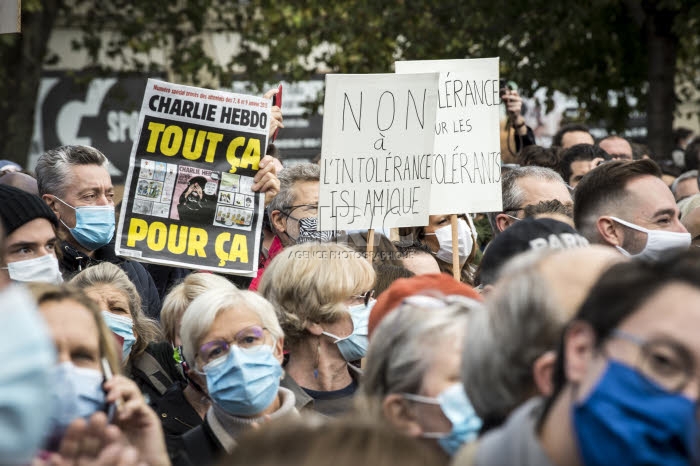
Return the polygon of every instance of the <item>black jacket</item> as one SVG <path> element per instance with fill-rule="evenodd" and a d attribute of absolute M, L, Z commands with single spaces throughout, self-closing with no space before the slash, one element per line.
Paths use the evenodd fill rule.
<path fill-rule="evenodd" d="M 155 284 L 160 298 L 162 302 L 171 288 L 181 283 L 192 270 L 190 269 L 175 267 L 164 265 L 146 263 L 142 263 L 143 266 L 151 276 Z"/>
<path fill-rule="evenodd" d="M 59 264 L 64 280 L 68 280 L 83 269 L 101 262 L 110 262 L 122 268 L 136 287 L 141 298 L 143 311 L 147 316 L 159 320 L 161 305 L 161 300 L 152 277 L 140 263 L 132 261 L 116 256 L 114 249 L 114 242 L 94 251 L 94 257 L 90 258 L 66 242 L 59 241 Z"/>
<path fill-rule="evenodd" d="M 149 405 L 154 408 L 170 387 L 175 383 L 184 379 L 173 357 L 173 348 L 171 344 L 166 342 L 149 343 L 144 352 L 135 358 L 130 358 L 125 372 L 137 385 L 145 397 Z"/>
<path fill-rule="evenodd" d="M 159 398 L 153 407 L 160 419 L 162 424 L 166 440 L 167 449 L 171 457 L 175 456 L 182 447 L 181 442 L 181 436 L 190 430 L 202 424 L 203 420 L 187 400 L 184 395 L 184 390 L 187 384 L 179 380 L 170 387 L 160 399 Z"/>

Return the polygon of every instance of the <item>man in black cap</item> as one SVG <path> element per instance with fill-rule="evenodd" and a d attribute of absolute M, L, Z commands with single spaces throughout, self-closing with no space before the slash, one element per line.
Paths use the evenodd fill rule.
<path fill-rule="evenodd" d="M 215 208 L 215 200 L 204 192 L 207 181 L 205 177 L 201 176 L 195 176 L 190 179 L 187 187 L 182 193 L 179 198 L 179 203 L 177 207 L 179 217 L 182 222 L 193 224 L 206 224 L 210 225 L 213 223 Z"/>
<path fill-rule="evenodd" d="M 0 272 L 3 276 L 17 282 L 39 282 L 60 283 L 62 279 L 54 248 L 56 241 L 55 229 L 58 222 L 57 218 L 43 200 L 37 196 L 26 192 L 14 187 L 0 184 L 0 218 L 6 234 L 5 248 L 0 261 Z"/>
<path fill-rule="evenodd" d="M 490 243 L 485 252 L 477 272 L 477 280 L 480 285 L 488 286 L 494 283 L 498 278 L 501 267 L 509 260 L 519 254 L 530 250 L 541 249 L 563 249 L 586 246 L 589 244 L 585 238 L 577 233 L 575 229 L 565 223 L 549 218 L 528 218 L 516 222 L 513 226 L 505 230 Z"/>

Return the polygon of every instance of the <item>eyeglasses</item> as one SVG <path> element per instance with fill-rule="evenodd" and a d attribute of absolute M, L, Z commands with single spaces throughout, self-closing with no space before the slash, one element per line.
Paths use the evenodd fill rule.
<path fill-rule="evenodd" d="M 366 307 L 374 296 L 375 291 L 376 290 L 372 289 L 364 293 L 357 295 L 353 295 L 350 299 L 354 301 L 358 301 L 363 302 Z"/>
<path fill-rule="evenodd" d="M 694 361 L 689 351 L 678 343 L 667 339 L 656 339 L 650 340 L 618 330 L 613 330 L 612 336 L 632 343 L 640 348 L 639 358 L 635 368 L 650 381 L 649 388 L 661 388 L 667 391 L 675 393 L 682 392 L 696 373 Z"/>
<path fill-rule="evenodd" d="M 216 340 L 208 342 L 201 346 L 199 351 L 199 355 L 203 362 L 204 366 L 218 359 L 226 357 L 230 350 L 231 346 L 236 346 L 240 348 L 251 348 L 263 345 L 265 342 L 265 337 L 264 332 L 266 328 L 257 325 L 253 325 L 238 332 L 234 337 L 233 341 L 229 342 L 224 340 Z"/>
<path fill-rule="evenodd" d="M 301 209 L 305 214 L 309 214 L 315 216 L 318 214 L 318 204 L 302 204 L 300 205 L 285 206 L 285 210 L 290 214 L 297 209 Z"/>

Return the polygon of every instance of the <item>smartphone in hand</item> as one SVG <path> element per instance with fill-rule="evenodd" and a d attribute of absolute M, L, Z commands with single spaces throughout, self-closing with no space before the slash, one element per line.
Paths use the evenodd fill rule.
<path fill-rule="evenodd" d="M 113 424 L 116 414 L 117 407 L 117 403 L 107 403 L 105 409 L 105 410 L 109 424 Z M 106 358 L 102 358 L 101 362 L 104 376 L 104 383 L 112 379 L 113 375 L 111 368 Z M 105 390 L 105 396 L 107 394 Z"/>

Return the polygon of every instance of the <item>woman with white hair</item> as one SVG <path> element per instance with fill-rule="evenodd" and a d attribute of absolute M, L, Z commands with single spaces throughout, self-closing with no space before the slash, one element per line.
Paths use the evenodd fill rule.
<path fill-rule="evenodd" d="M 183 379 L 178 380 L 167 389 L 154 407 L 162 423 L 169 452 L 180 451 L 181 436 L 202 423 L 211 405 L 210 399 L 204 388 L 206 384 L 203 376 L 192 370 L 183 362 L 180 332 L 183 317 L 190 304 L 199 296 L 213 289 L 236 290 L 235 286 L 224 277 L 211 273 L 200 272 L 189 274 L 182 282 L 170 289 L 163 302 L 160 318 L 166 340 L 172 347 L 175 360 L 182 368 Z"/>
<path fill-rule="evenodd" d="M 261 423 L 297 416 L 294 394 L 281 386 L 284 335 L 271 304 L 254 292 L 231 289 L 217 289 L 206 292 L 195 299 L 184 314 L 180 331 L 184 356 L 191 369 L 203 375 L 206 382 L 205 389 L 212 402 L 203 423 L 182 436 L 184 453 L 193 464 L 201 465 L 212 464 L 224 453 L 230 453 L 236 445 L 237 438 L 248 429 Z"/>
<path fill-rule="evenodd" d="M 274 305 L 286 337 L 286 348 L 289 352 L 289 359 L 285 367 L 286 376 L 282 384 L 296 394 L 298 408 L 311 409 L 326 416 L 337 416 L 351 409 L 353 396 L 357 388 L 360 371 L 353 363 L 362 359 L 365 355 L 368 343 L 368 321 L 371 308 L 374 302 L 371 298 L 375 279 L 375 272 L 370 263 L 358 253 L 346 246 L 330 243 L 314 244 L 306 243 L 287 248 L 270 263 L 260 283 L 259 292 Z"/>
<path fill-rule="evenodd" d="M 476 439 L 481 423 L 466 395 L 460 376 L 460 362 L 470 310 L 481 305 L 476 301 L 460 296 L 435 297 L 415 295 L 406 299 L 401 306 L 384 317 L 373 333 L 367 356 L 364 374 L 355 406 L 361 413 L 408 436 L 422 439 L 451 456 L 466 442 Z"/>

